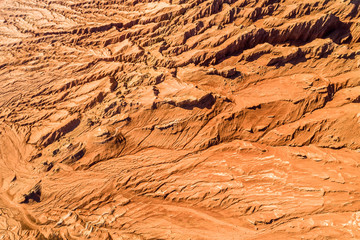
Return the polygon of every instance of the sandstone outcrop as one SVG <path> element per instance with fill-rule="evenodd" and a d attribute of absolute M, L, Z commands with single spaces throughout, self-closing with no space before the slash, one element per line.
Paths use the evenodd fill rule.
<path fill-rule="evenodd" d="M 360 182 L 359 178 L 360 154 L 360 2 L 355 0 L 309 0 L 305 1 L 283 0 L 72 0 L 0 0 L 0 239 L 360 239 Z"/>

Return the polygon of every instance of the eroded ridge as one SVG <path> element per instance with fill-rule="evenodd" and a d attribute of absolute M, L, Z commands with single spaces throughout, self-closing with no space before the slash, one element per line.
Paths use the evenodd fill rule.
<path fill-rule="evenodd" d="M 310 0 L 304 1 L 282 0 L 174 0 L 162 1 L 138 0 L 134 1 L 122 0 L 63 1 L 59 0 L 0 0 L 0 239 L 301 239 L 360 239 L 359 173 L 360 153 L 360 60 L 360 2 L 355 0 Z"/>

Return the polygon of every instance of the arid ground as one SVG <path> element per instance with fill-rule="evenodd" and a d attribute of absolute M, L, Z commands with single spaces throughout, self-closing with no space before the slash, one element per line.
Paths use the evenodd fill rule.
<path fill-rule="evenodd" d="M 105 239 L 109 240 L 154 239 L 229 240 L 252 239 L 360 239 L 360 0 L 62 0 L 0 0 L 0 240 Z"/>

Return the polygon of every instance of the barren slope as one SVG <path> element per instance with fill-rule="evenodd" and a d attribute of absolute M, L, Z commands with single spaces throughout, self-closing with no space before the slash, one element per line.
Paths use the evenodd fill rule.
<path fill-rule="evenodd" d="M 301 239 L 360 239 L 360 78 L 360 1 L 356 0 L 152 0 L 0 0 L 0 239 Z"/>

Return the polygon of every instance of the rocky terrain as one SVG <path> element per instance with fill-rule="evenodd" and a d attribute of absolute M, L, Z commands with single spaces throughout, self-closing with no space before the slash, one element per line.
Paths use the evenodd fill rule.
<path fill-rule="evenodd" d="M 234 239 L 360 239 L 360 86 L 360 1 L 354 0 L 70 0 L 0 0 L 0 239 L 114 239 Z"/>

